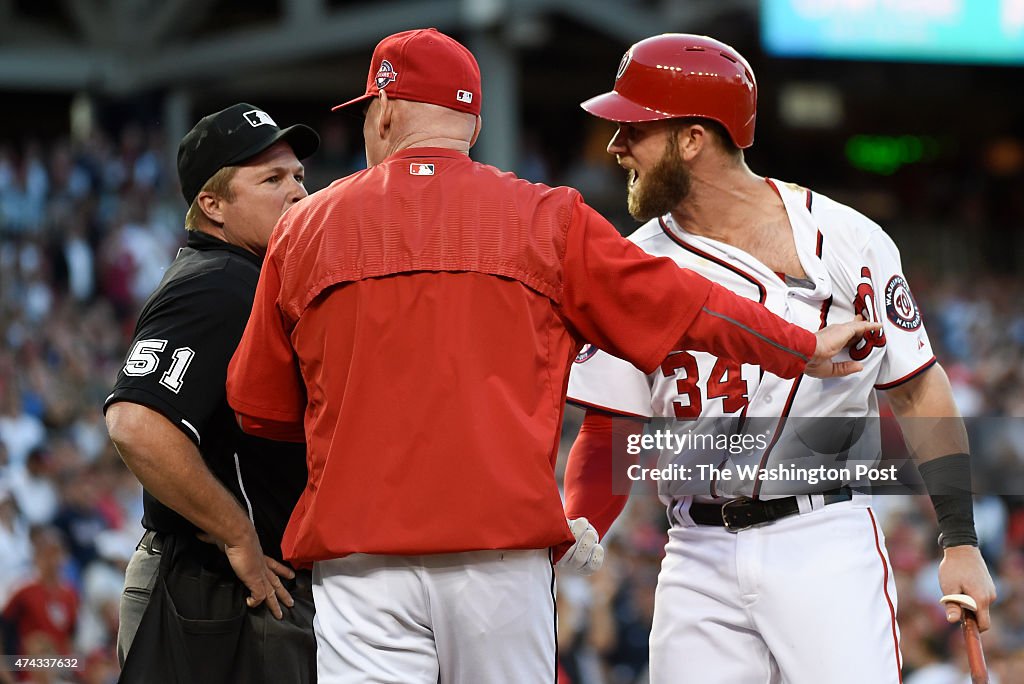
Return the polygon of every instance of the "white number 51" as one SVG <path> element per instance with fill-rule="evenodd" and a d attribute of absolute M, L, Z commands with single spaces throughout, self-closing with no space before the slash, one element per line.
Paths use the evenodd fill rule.
<path fill-rule="evenodd" d="M 126 375 L 135 377 L 147 375 L 157 370 L 160 362 L 159 353 L 164 351 L 167 341 L 159 339 L 144 339 L 135 343 L 127 359 L 123 370 Z M 183 378 L 195 353 L 190 347 L 181 347 L 174 350 L 172 354 L 172 364 L 159 380 L 160 384 L 175 393 L 179 392 L 182 386 Z"/>

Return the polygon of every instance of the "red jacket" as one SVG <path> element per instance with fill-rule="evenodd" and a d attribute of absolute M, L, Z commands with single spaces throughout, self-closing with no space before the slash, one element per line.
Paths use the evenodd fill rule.
<path fill-rule="evenodd" d="M 291 518 L 282 544 L 285 557 L 300 562 L 340 557 L 353 552 L 408 555 L 502 548 L 545 548 L 571 540 L 553 473 L 569 368 L 582 343 L 589 342 L 650 372 L 675 348 L 705 349 L 729 356 L 758 354 L 760 365 L 783 376 L 799 375 L 815 345 L 814 336 L 665 259 L 655 259 L 624 239 L 572 189 L 530 184 L 451 150 L 411 147 L 380 164 L 335 183 L 288 210 L 272 236 L 250 321 L 229 369 L 228 399 L 247 430 L 270 438 L 306 439 L 309 482 Z M 733 322 L 739 321 L 779 344 L 778 348 Z"/>

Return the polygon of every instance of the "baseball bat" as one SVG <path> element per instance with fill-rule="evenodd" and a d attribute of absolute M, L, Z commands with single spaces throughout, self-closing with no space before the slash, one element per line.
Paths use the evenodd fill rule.
<path fill-rule="evenodd" d="M 962 610 L 961 628 L 965 643 L 965 648 L 972 681 L 972 684 L 989 684 L 989 677 L 976 616 L 977 604 L 975 600 L 969 596 L 964 594 L 944 595 L 940 600 L 943 604 L 953 602 L 961 606 Z"/>

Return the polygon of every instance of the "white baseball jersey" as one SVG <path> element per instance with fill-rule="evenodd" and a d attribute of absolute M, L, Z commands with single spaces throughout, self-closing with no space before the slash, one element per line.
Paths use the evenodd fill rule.
<path fill-rule="evenodd" d="M 667 500 L 686 495 L 719 496 L 770 496 L 828 490 L 838 483 L 813 483 L 808 479 L 774 480 L 774 475 L 796 465 L 829 464 L 847 458 L 860 463 L 878 458 L 878 422 L 855 420 L 879 415 L 874 389 L 889 389 L 916 376 L 936 362 L 931 346 L 902 269 L 898 249 L 878 225 L 852 209 L 796 185 L 767 180 L 783 198 L 806 281 L 778 275 L 748 253 L 727 244 L 685 232 L 668 214 L 645 224 L 628 238 L 653 256 L 666 256 L 745 297 L 758 301 L 783 318 L 812 331 L 829 324 L 852 320 L 857 313 L 884 326 L 838 359 L 851 358 L 864 364 L 864 371 L 843 378 L 821 379 L 803 376 L 791 381 L 762 371 L 753 358 L 743 364 L 702 352 L 681 351 L 671 354 L 656 372 L 646 375 L 628 363 L 589 346 L 580 351 L 569 378 L 568 398 L 575 403 L 622 415 L 674 419 L 673 430 L 681 436 L 727 430 L 754 436 L 741 450 L 663 449 L 659 466 L 708 464 L 724 454 L 718 465 L 736 469 L 732 480 L 699 476 L 659 481 L 659 493 Z M 801 417 L 830 417 L 817 427 Z M 750 478 L 752 465 L 759 475 Z"/>

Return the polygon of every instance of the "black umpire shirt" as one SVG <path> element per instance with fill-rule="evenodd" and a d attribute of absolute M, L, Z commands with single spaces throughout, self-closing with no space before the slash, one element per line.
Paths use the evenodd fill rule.
<path fill-rule="evenodd" d="M 280 542 L 287 522 L 305 484 L 307 475 L 304 445 L 263 440 L 242 433 L 226 400 L 225 385 L 228 365 L 249 318 L 260 271 L 260 258 L 245 250 L 198 231 L 189 231 L 187 241 L 142 309 L 125 363 L 103 408 L 122 400 L 142 405 L 161 413 L 196 444 L 211 472 L 243 503 L 255 525 L 265 554 L 281 560 Z M 167 534 L 196 534 L 198 528 L 144 491 L 144 528 Z"/>

